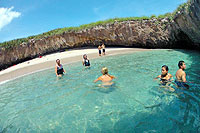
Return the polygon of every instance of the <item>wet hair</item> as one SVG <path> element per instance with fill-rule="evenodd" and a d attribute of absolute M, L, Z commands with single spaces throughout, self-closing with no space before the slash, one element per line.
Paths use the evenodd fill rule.
<path fill-rule="evenodd" d="M 183 66 L 184 61 L 179 61 L 178 66 L 180 69 L 182 65 Z"/>
<path fill-rule="evenodd" d="M 163 65 L 162 68 L 164 67 L 167 72 L 169 69 L 167 65 Z"/>
<path fill-rule="evenodd" d="M 102 73 L 103 75 L 108 74 L 108 68 L 107 67 L 103 67 L 102 69 Z"/>

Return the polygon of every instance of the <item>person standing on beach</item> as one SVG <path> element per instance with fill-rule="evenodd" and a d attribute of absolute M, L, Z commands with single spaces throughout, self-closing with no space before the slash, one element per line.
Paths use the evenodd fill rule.
<path fill-rule="evenodd" d="M 104 56 L 105 54 L 105 44 L 103 43 L 101 47 L 102 47 L 103 53 Z"/>
<path fill-rule="evenodd" d="M 84 54 L 83 57 L 83 61 L 82 62 L 83 66 L 90 67 L 90 63 L 89 59 L 88 59 L 86 54 Z"/>
<path fill-rule="evenodd" d="M 175 77 L 176 75 L 176 79 L 175 82 L 178 86 L 179 87 L 186 87 L 188 90 L 189 86 L 189 85 L 186 84 L 187 80 L 186 82 L 186 74 L 184 70 L 186 69 L 186 65 L 184 61 L 179 61 L 178 65 L 179 69 L 177 71 Z"/>
<path fill-rule="evenodd" d="M 57 59 L 56 61 L 55 72 L 57 77 L 62 77 L 63 74 L 66 73 L 66 72 L 63 67 L 61 63 L 60 65 L 60 59 Z"/>
<path fill-rule="evenodd" d="M 100 57 L 101 55 L 101 48 L 103 48 L 99 45 L 98 47 L 99 55 Z"/>

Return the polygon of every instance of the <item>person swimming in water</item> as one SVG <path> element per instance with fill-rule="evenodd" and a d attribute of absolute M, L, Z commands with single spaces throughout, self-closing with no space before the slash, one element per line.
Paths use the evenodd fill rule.
<path fill-rule="evenodd" d="M 56 61 L 55 72 L 57 77 L 62 77 L 63 74 L 66 73 L 66 72 L 63 67 L 61 63 L 60 65 L 60 59 L 57 59 Z"/>
<path fill-rule="evenodd" d="M 84 54 L 83 57 L 83 61 L 82 62 L 83 66 L 90 67 L 90 63 L 89 59 L 88 59 L 86 54 Z"/>
<path fill-rule="evenodd" d="M 174 88 L 171 87 L 170 84 L 173 79 L 171 78 L 173 77 L 169 72 L 168 74 L 169 69 L 168 66 L 164 65 L 163 64 L 161 71 L 162 72 L 160 76 L 159 74 L 156 78 L 153 79 L 160 79 L 160 82 L 162 86 L 163 87 L 170 90 L 172 92 L 176 91 L 174 89 Z"/>
<path fill-rule="evenodd" d="M 101 72 L 103 75 L 99 77 L 95 80 L 94 79 L 95 84 L 97 81 L 102 81 L 103 83 L 103 85 L 111 85 L 114 83 L 112 82 L 111 82 L 115 77 L 108 74 L 108 68 L 107 67 L 103 67 L 101 70 Z"/>
<path fill-rule="evenodd" d="M 187 80 L 186 82 L 186 74 L 184 70 L 186 69 L 186 65 L 184 61 L 179 61 L 178 65 L 179 69 L 177 71 L 175 77 L 176 75 L 176 79 L 175 82 L 178 86 L 179 87 L 187 87 L 185 88 L 189 89 L 189 85 L 186 84 Z"/>
<path fill-rule="evenodd" d="M 161 78 L 160 79 L 160 83 L 164 85 L 165 85 L 170 81 L 172 80 L 172 75 L 169 73 L 168 72 L 169 68 L 167 67 L 169 66 L 163 65 L 161 71 L 162 72 L 160 76 L 159 74 L 155 79 Z"/>
<path fill-rule="evenodd" d="M 165 83 L 169 81 L 171 81 L 172 76 L 169 72 L 168 74 L 169 69 L 168 66 L 164 65 L 163 64 L 161 71 L 162 72 L 160 76 L 159 74 L 155 79 L 161 78 L 160 79 L 161 83 Z"/>

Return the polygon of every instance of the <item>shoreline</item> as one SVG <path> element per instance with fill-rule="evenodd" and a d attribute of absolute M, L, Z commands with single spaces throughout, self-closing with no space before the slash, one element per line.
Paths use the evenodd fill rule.
<path fill-rule="evenodd" d="M 37 58 L 27 61 L 24 62 L 8 68 L 4 70 L 0 71 L 0 84 L 2 84 L 11 80 L 13 80 L 21 77 L 26 75 L 41 71 L 48 69 L 54 68 L 55 66 L 55 61 L 56 59 L 60 59 L 62 64 L 65 65 L 65 64 L 69 64 L 77 62 L 82 62 L 82 56 L 83 54 L 87 54 L 89 59 L 101 58 L 104 57 L 104 54 L 103 56 L 99 56 L 98 54 L 98 50 L 95 48 L 88 48 L 84 49 L 73 49 L 68 51 L 60 52 L 55 53 L 43 56 L 42 58 Z M 105 56 L 110 56 L 122 54 L 132 53 L 137 52 L 141 52 L 155 50 L 161 50 L 159 49 L 152 49 L 134 48 L 106 48 L 106 54 Z"/>

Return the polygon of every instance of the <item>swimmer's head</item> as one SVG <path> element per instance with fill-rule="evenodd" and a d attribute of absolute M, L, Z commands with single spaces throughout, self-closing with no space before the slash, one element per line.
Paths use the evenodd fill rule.
<path fill-rule="evenodd" d="M 56 62 L 59 66 L 60 63 L 60 59 L 57 59 Z"/>
<path fill-rule="evenodd" d="M 84 59 L 87 59 L 87 55 L 85 53 L 83 56 Z"/>
<path fill-rule="evenodd" d="M 108 74 L 108 68 L 107 67 L 103 67 L 101 71 L 103 75 Z"/>
<path fill-rule="evenodd" d="M 162 71 L 162 75 L 166 75 L 167 74 L 169 69 L 168 66 L 164 65 L 163 64 L 161 71 Z"/>
<path fill-rule="evenodd" d="M 184 70 L 185 68 L 186 70 L 186 66 L 184 61 L 179 61 L 178 66 L 179 68 Z"/>

